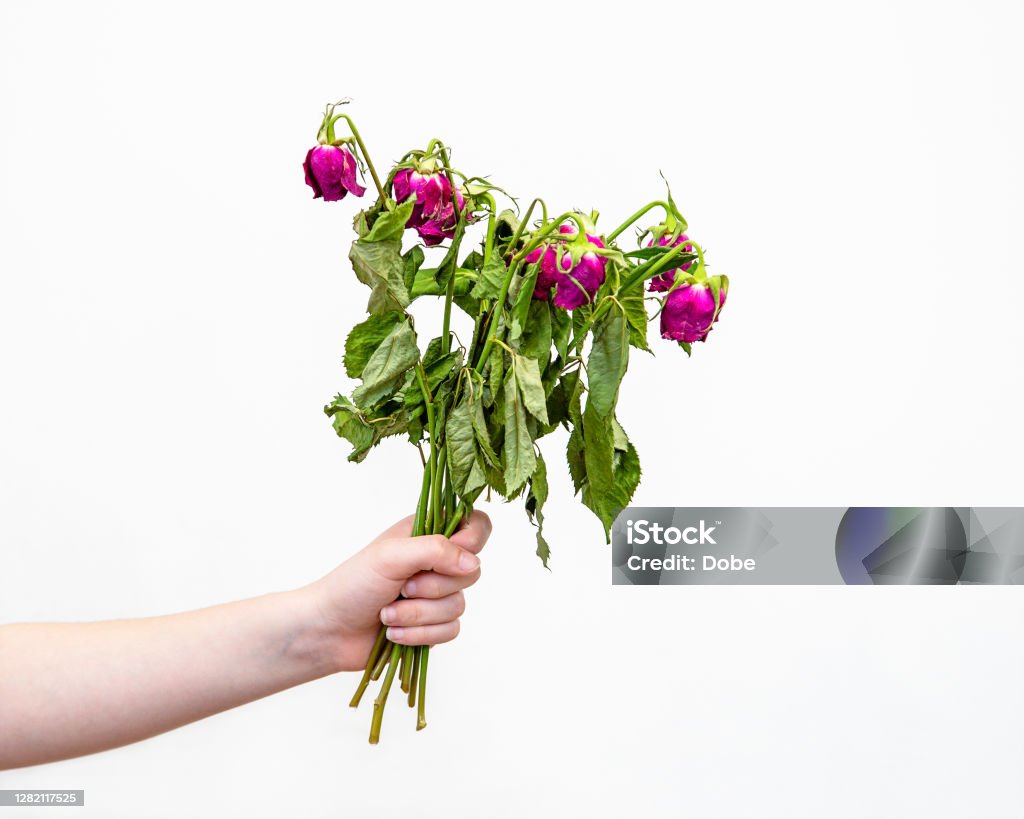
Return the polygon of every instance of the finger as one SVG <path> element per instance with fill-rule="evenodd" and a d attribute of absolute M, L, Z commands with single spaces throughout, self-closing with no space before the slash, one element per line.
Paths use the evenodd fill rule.
<path fill-rule="evenodd" d="M 401 627 L 389 627 L 387 631 L 387 637 L 394 643 L 405 645 L 426 645 L 431 646 L 451 641 L 458 635 L 460 628 L 459 620 L 446 623 L 434 625 L 411 627 L 407 628 Z"/>
<path fill-rule="evenodd" d="M 475 510 L 461 528 L 450 537 L 452 541 L 461 547 L 476 554 L 481 551 L 489 537 L 492 530 L 492 525 L 490 519 L 485 513 Z"/>
<path fill-rule="evenodd" d="M 463 576 L 473 573 L 479 568 L 480 562 L 476 555 L 457 545 L 441 535 L 426 535 L 421 537 L 392 539 L 375 542 L 367 552 L 375 571 L 392 581 L 403 581 L 422 571 L 434 571 L 451 576 Z"/>
<path fill-rule="evenodd" d="M 462 590 L 476 583 L 480 577 L 480 568 L 473 573 L 459 577 L 452 577 L 433 572 L 422 572 L 415 575 L 406 582 L 402 589 L 402 595 L 407 598 L 425 598 L 434 599 L 441 598 Z"/>
<path fill-rule="evenodd" d="M 373 542 L 376 542 L 384 540 L 411 536 L 414 519 L 412 515 L 402 519 L 377 536 Z"/>
<path fill-rule="evenodd" d="M 380 613 L 381 622 L 386 625 L 403 627 L 442 624 L 459 618 L 465 611 L 465 597 L 460 591 L 439 599 L 411 599 L 399 600 L 385 607 Z"/>

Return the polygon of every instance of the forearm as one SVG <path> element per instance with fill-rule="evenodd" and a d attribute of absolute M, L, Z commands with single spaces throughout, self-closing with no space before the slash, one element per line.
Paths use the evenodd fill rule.
<path fill-rule="evenodd" d="M 336 671 L 338 663 L 311 595 L 302 590 L 269 595 L 171 616 L 96 623 L 19 624 L 0 626 L 0 769 L 30 765 L 90 753 L 137 741 Z"/>

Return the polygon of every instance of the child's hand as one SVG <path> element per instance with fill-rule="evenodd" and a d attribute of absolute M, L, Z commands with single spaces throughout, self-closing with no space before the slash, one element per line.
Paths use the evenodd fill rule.
<path fill-rule="evenodd" d="M 388 637 L 395 643 L 411 645 L 433 645 L 453 640 L 459 632 L 459 618 L 466 608 L 462 590 L 478 581 L 480 574 L 478 554 L 492 531 L 487 514 L 475 510 L 460 530 L 447 539 L 440 535 L 410 537 L 412 518 L 407 518 L 390 528 L 328 575 L 307 588 L 323 617 L 329 643 L 335 653 L 334 663 L 339 670 L 359 670 L 364 667 L 381 622 L 388 626 Z"/>

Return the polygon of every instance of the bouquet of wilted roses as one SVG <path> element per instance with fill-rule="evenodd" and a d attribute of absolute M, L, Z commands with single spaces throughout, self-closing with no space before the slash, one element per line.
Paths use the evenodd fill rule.
<path fill-rule="evenodd" d="M 677 342 L 689 355 L 692 343 L 705 340 L 726 301 L 728 278 L 707 275 L 701 247 L 684 233 L 688 226 L 671 198 L 647 204 L 606 235 L 596 228 L 597 213 L 564 212 L 551 218 L 542 199 L 534 199 L 520 219 L 512 210 L 497 210 L 495 195 L 505 193 L 482 178 L 466 175 L 451 166 L 449 152 L 438 139 L 405 154 L 382 182 L 350 116 L 336 112 L 337 104 L 327 106 L 314 147 L 305 159 L 306 182 L 327 202 L 365 194 L 356 172 L 367 168 L 377 192 L 377 201 L 354 217 L 356 235 L 349 256 L 357 278 L 370 289 L 367 319 L 352 329 L 345 343 L 344 366 L 349 377 L 362 380 L 349 398 L 339 394 L 325 409 L 338 435 L 353 444 L 350 460 L 359 462 L 385 436 L 406 435 L 419 449 L 424 471 L 412 534 L 453 533 L 484 489 L 510 500 L 520 497 L 537 529 L 537 554 L 546 566 L 550 551 L 543 535 L 543 508 L 548 495 L 547 470 L 536 441 L 562 425 L 570 431 L 566 456 L 575 489 L 601 522 L 607 535 L 616 516 L 629 502 L 641 477 L 639 458 L 614 412 L 631 346 L 648 352 L 646 297 L 658 302 L 662 338 Z M 370 681 L 385 676 L 375 703 L 369 741 L 378 742 L 384 706 L 397 675 L 410 707 L 418 706 L 418 729 L 425 727 L 425 696 L 429 648 L 391 645 L 382 626 L 351 704 L 357 706 Z M 443 299 L 443 330 L 421 353 L 409 305 L 424 295 Z M 662 211 L 662 221 L 639 232 L 636 250 L 620 250 L 615 239 L 654 209 Z M 449 329 L 453 304 L 475 321 L 472 336 L 461 343 Z M 402 248 L 407 229 L 415 231 L 426 248 L 448 244 L 437 265 L 428 266 L 422 245 Z M 482 242 L 459 258 L 469 226 L 485 222 Z M 347 124 L 348 136 L 337 135 L 339 122 Z"/>

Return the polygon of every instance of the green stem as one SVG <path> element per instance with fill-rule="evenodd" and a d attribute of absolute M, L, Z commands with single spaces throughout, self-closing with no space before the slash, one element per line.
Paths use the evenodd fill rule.
<path fill-rule="evenodd" d="M 413 663 L 408 692 L 408 706 L 411 708 L 415 706 L 417 689 L 419 682 L 419 672 L 421 649 L 420 645 L 413 647 Z"/>
<path fill-rule="evenodd" d="M 371 681 L 377 681 L 389 661 L 390 657 L 390 641 L 386 640 L 383 649 L 379 655 L 370 677 Z"/>
<path fill-rule="evenodd" d="M 400 675 L 401 685 L 401 690 L 407 694 L 410 689 L 410 682 L 412 671 L 412 664 L 413 660 L 412 656 L 413 646 L 403 646 Z"/>
<path fill-rule="evenodd" d="M 454 533 L 465 514 L 466 506 L 464 502 L 460 502 L 454 513 L 449 519 L 444 531 L 444 537 L 450 537 Z"/>
<path fill-rule="evenodd" d="M 369 739 L 370 744 L 377 744 L 379 740 L 384 708 L 399 665 L 399 659 L 402 647 L 396 644 L 392 649 L 390 662 L 387 674 L 377 697 L 374 702 L 374 708 Z"/>
<path fill-rule="evenodd" d="M 365 145 L 352 119 L 347 114 L 337 114 L 332 119 L 331 124 L 342 118 L 346 121 L 366 163 L 378 192 L 381 201 L 385 201 L 387 197 Z"/>
<path fill-rule="evenodd" d="M 442 492 L 445 474 L 447 470 L 447 446 L 445 443 L 438 452 L 438 465 L 434 481 L 432 507 L 433 512 L 432 533 L 439 533 L 443 531 L 444 524 L 443 519 L 444 501 Z"/>
<path fill-rule="evenodd" d="M 430 646 L 422 646 L 420 650 L 419 684 L 417 710 L 417 731 L 421 730 L 426 727 L 425 708 L 427 672 Z"/>
<path fill-rule="evenodd" d="M 412 536 L 424 535 L 425 531 L 426 516 L 429 499 L 430 487 L 430 464 L 424 464 L 423 477 L 421 484 L 421 490 L 415 514 Z"/>
<path fill-rule="evenodd" d="M 674 247 L 669 251 L 654 259 L 636 267 L 619 287 L 620 294 L 625 291 L 639 280 L 645 280 L 657 275 L 668 266 L 671 261 L 685 252 L 686 244 L 681 244 Z"/>
<path fill-rule="evenodd" d="M 484 193 L 480 198 L 485 199 L 489 205 L 488 213 L 489 211 L 487 230 L 485 239 L 484 256 L 484 265 L 490 258 L 492 253 L 496 229 L 496 204 L 494 198 L 488 193 Z"/>
<path fill-rule="evenodd" d="M 375 666 L 378 655 L 386 640 L 386 627 L 382 625 L 378 632 L 376 639 L 369 654 L 362 678 L 350 702 L 350 707 L 355 708 L 359 705 L 362 697 L 370 681 L 371 675 Z"/>
<path fill-rule="evenodd" d="M 606 240 L 610 243 L 627 228 L 648 212 L 657 207 L 663 208 L 667 214 L 671 214 L 671 210 L 668 204 L 660 200 L 656 200 L 647 204 L 633 214 L 613 231 L 605 236 Z"/>

